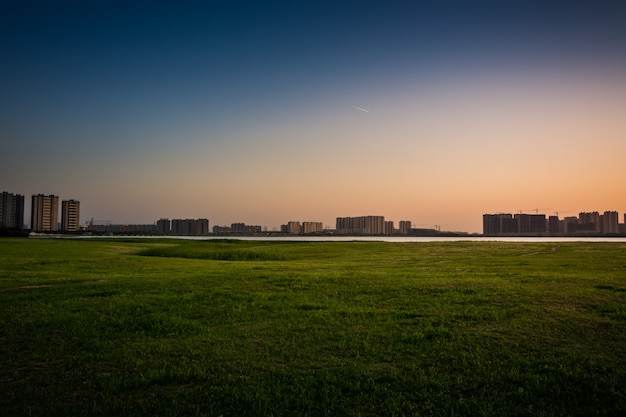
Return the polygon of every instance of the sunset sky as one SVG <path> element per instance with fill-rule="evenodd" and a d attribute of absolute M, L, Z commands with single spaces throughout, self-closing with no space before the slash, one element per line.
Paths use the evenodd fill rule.
<path fill-rule="evenodd" d="M 31 194 L 44 193 L 81 201 L 81 224 L 91 218 L 119 223 L 152 223 L 160 218 L 208 218 L 211 226 L 241 222 L 273 228 L 289 221 L 320 221 L 333 228 L 338 216 L 382 215 L 392 221 L 411 220 L 416 227 L 440 225 L 442 230 L 482 232 L 482 213 L 526 211 L 570 216 L 582 211 L 619 210 L 621 223 L 626 209 L 626 1 L 419 1 L 141 2 L 37 2 L 10 0 L 0 6 L 0 190 L 26 195 L 28 219 Z"/>

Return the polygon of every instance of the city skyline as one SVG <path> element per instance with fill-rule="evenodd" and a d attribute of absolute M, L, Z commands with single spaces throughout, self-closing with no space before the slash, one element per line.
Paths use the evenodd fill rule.
<path fill-rule="evenodd" d="M 411 220 L 390 220 L 381 215 L 335 217 L 335 229 L 320 221 L 302 220 L 290 220 L 277 227 L 269 228 L 265 225 L 251 225 L 244 222 L 235 222 L 228 225 L 215 223 L 211 229 L 209 218 L 174 218 L 164 217 L 149 223 L 119 223 L 89 219 L 80 221 L 80 202 L 76 200 L 62 200 L 62 208 L 59 222 L 59 196 L 39 194 L 31 196 L 31 214 L 27 216 L 24 195 L 3 191 L 0 200 L 0 228 L 22 228 L 16 225 L 17 220 L 31 217 L 30 228 L 32 232 L 77 232 L 81 231 L 108 232 L 138 232 L 159 233 L 165 235 L 195 236 L 213 234 L 258 234 L 262 233 L 307 234 L 331 233 L 341 235 L 405 235 L 431 233 L 482 234 L 486 236 L 527 235 L 545 236 L 602 235 L 626 235 L 626 213 L 623 214 L 623 222 L 620 221 L 620 212 L 612 210 L 585 212 L 578 212 L 577 216 L 565 216 L 561 219 L 558 212 L 550 214 L 540 213 L 537 207 L 532 214 L 519 211 L 515 214 L 500 212 L 493 214 L 483 213 L 482 218 L 482 233 L 442 229 L 440 224 L 429 227 L 415 226 Z M 24 229 L 29 229 L 29 225 L 22 221 Z"/>
<path fill-rule="evenodd" d="M 249 223 L 266 225 L 270 230 L 294 219 L 334 224 L 336 217 L 380 212 L 395 220 L 408 219 L 417 227 L 481 233 L 483 213 L 540 211 L 570 215 L 598 210 L 626 211 L 626 173 L 622 167 L 626 152 L 626 3 L 614 1 L 451 2 L 444 5 L 416 2 L 312 2 L 151 4 L 149 8 L 131 4 L 14 4 L 1 6 L 0 43 L 4 56 L 0 72 L 1 189 L 24 195 L 55 194 L 81 201 L 80 218 L 139 224 L 164 217 L 211 218 L 213 224 Z"/>

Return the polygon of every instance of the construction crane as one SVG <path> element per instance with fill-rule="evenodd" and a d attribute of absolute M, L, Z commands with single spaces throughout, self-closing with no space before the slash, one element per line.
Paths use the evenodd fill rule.
<path fill-rule="evenodd" d="M 570 210 L 562 211 L 558 211 L 558 210 L 552 213 L 554 214 L 558 217 L 559 217 L 559 213 L 570 213 L 574 212 Z"/>
<path fill-rule="evenodd" d="M 110 225 L 112 222 L 109 220 L 94 220 L 93 216 L 87 223 L 88 226 L 91 227 L 95 224 L 104 225 Z"/>
<path fill-rule="evenodd" d="M 520 215 L 521 214 L 525 212 L 533 211 L 536 213 L 534 214 L 539 214 L 539 211 L 542 210 L 551 210 L 548 208 L 535 208 L 531 209 L 525 209 L 519 210 Z"/>

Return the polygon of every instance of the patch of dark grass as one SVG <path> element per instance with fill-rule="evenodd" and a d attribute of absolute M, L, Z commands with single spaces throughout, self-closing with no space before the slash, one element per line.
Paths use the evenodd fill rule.
<path fill-rule="evenodd" d="M 278 261 L 288 259 L 280 250 L 273 250 L 272 245 L 257 244 L 251 245 L 237 241 L 210 240 L 210 241 L 196 243 L 192 245 L 188 244 L 176 245 L 145 249 L 137 253 L 142 256 L 169 257 L 207 260 L 230 261 Z"/>

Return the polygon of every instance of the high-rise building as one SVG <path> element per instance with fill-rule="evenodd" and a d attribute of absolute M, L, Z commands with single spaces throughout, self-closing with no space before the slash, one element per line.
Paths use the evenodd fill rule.
<path fill-rule="evenodd" d="M 412 226 L 411 225 L 411 221 L 405 221 L 400 221 L 399 224 L 399 230 L 400 234 L 404 235 L 408 234 L 411 230 Z"/>
<path fill-rule="evenodd" d="M 560 228 L 561 233 L 568 234 L 576 233 L 578 231 L 579 227 L 579 219 L 575 216 L 567 216 L 569 217 L 565 217 L 563 221 L 563 225 L 562 229 Z"/>
<path fill-rule="evenodd" d="M 208 219 L 173 219 L 171 222 L 171 234 L 179 236 L 194 236 L 207 235 L 209 232 L 209 223 Z"/>
<path fill-rule="evenodd" d="M 163 219 L 158 220 L 156 224 L 157 226 L 157 230 L 160 234 L 166 235 L 170 234 L 171 230 L 171 224 L 170 220 L 166 218 L 161 218 Z"/>
<path fill-rule="evenodd" d="M 516 214 L 515 217 L 518 223 L 518 233 L 523 234 L 541 234 L 546 232 L 547 228 L 546 218 L 544 214 Z"/>
<path fill-rule="evenodd" d="M 605 211 L 601 216 L 602 229 L 602 233 L 607 234 L 614 234 L 619 233 L 619 215 L 617 211 Z"/>
<path fill-rule="evenodd" d="M 500 214 L 483 214 L 483 234 L 488 236 L 515 234 L 519 233 L 519 227 L 518 220 L 510 214 L 498 213 Z"/>
<path fill-rule="evenodd" d="M 551 234 L 559 234 L 559 228 L 560 224 L 558 216 L 549 216 L 548 221 L 548 232 Z"/>
<path fill-rule="evenodd" d="M 31 228 L 34 231 L 58 231 L 58 196 L 38 194 L 32 196 Z"/>
<path fill-rule="evenodd" d="M 16 194 L 5 192 L 0 195 L 0 227 L 20 229 L 24 229 L 24 195 Z"/>
<path fill-rule="evenodd" d="M 302 225 L 302 233 L 305 234 L 319 233 L 323 232 L 323 223 L 321 222 L 313 222 L 307 221 L 309 222 L 303 222 Z"/>
<path fill-rule="evenodd" d="M 356 234 L 377 235 L 381 235 L 385 234 L 385 223 L 384 216 L 361 216 L 359 217 L 340 217 L 336 218 L 336 232 L 342 234 Z"/>
<path fill-rule="evenodd" d="M 596 211 L 594 212 L 583 212 L 579 213 L 578 231 L 581 232 L 599 233 L 602 232 L 602 224 L 599 213 Z"/>
<path fill-rule="evenodd" d="M 285 233 L 292 234 L 300 234 L 301 232 L 301 225 L 299 221 L 290 221 L 286 224 Z"/>
<path fill-rule="evenodd" d="M 75 200 L 63 200 L 62 203 L 61 230 L 70 232 L 79 230 L 80 202 Z"/>

